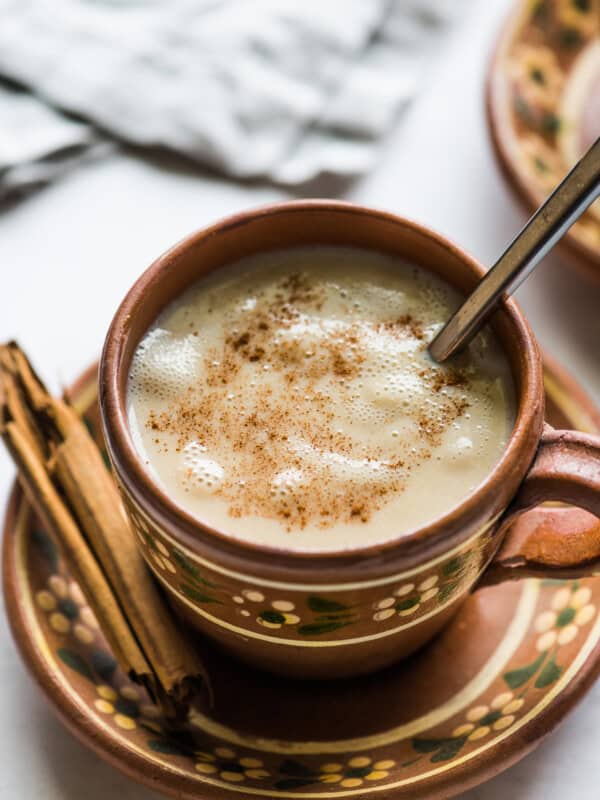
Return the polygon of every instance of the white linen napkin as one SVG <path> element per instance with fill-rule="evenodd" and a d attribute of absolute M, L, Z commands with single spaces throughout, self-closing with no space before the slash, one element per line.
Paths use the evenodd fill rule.
<path fill-rule="evenodd" d="M 140 145 L 163 145 L 231 177 L 266 178 L 283 184 L 300 184 L 325 172 L 350 177 L 370 169 L 379 141 L 417 90 L 440 33 L 465 4 L 454 0 L 51 0 L 0 0 L 0 74 L 34 92 L 38 99 L 0 84 L 0 188 L 50 179 L 75 157 L 108 135 Z M 86 122 L 74 122 L 45 104 L 77 115 Z"/>

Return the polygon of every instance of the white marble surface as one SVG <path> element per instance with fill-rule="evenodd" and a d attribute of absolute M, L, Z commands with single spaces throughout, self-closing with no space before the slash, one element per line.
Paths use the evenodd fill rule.
<path fill-rule="evenodd" d="M 17 337 L 54 388 L 69 382 L 80 370 L 97 357 L 108 322 L 125 290 L 152 258 L 186 233 L 228 213 L 285 196 L 272 187 L 238 186 L 199 173 L 191 174 L 180 164 L 142 161 L 130 156 L 118 156 L 81 170 L 54 186 L 0 215 L 0 269 L 11 296 L 0 296 L 0 338 Z M 343 193 L 344 198 L 393 210 L 437 227 L 489 264 L 524 220 L 501 180 L 492 156 L 483 117 L 482 86 L 490 46 L 508 4 L 503 0 L 473 3 L 470 15 L 448 41 L 440 63 L 426 91 L 385 146 L 378 169 Z M 2 615 L 0 622 L 0 795 L 4 800 L 35 798 L 46 800 L 100 800 L 116 796 L 123 800 L 138 800 L 159 797 L 115 772 L 77 743 L 52 715 L 24 671 Z M 464 797 L 500 800 L 509 796 L 521 800 L 597 799 L 597 747 L 600 716 L 600 689 L 598 685 L 565 723 L 526 760 Z M 600 402 L 598 359 L 600 291 L 583 284 L 557 257 L 549 259 L 518 295 L 542 344 L 560 358 Z M 0 452 L 0 498 L 6 498 L 13 471 L 4 452 Z"/>

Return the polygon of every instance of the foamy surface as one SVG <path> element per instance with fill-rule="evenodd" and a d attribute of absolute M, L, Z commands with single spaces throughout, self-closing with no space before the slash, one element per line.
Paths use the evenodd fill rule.
<path fill-rule="evenodd" d="M 128 390 L 128 414 L 134 441 L 152 476 L 177 503 L 199 519 L 235 537 L 290 549 L 323 551 L 385 541 L 418 528 L 451 509 L 484 479 L 503 451 L 515 419 L 513 391 L 508 365 L 490 331 L 483 331 L 466 352 L 449 366 L 432 363 L 426 346 L 460 302 L 459 294 L 425 271 L 375 252 L 333 247 L 309 247 L 248 258 L 193 286 L 163 312 L 139 345 L 133 359 Z"/>

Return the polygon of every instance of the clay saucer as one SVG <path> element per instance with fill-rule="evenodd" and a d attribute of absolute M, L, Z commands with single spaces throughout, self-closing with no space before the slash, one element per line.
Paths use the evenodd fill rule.
<path fill-rule="evenodd" d="M 121 674 L 77 585 L 73 582 L 52 541 L 33 516 L 19 489 L 14 489 L 6 516 L 3 553 L 4 587 L 9 620 L 24 661 L 57 713 L 75 734 L 102 757 L 138 781 L 174 797 L 201 800 L 267 798 L 419 798 L 448 797 L 480 783 L 523 757 L 559 722 L 587 690 L 600 670 L 600 576 L 577 581 L 526 581 L 483 589 L 475 593 L 463 606 L 448 628 L 426 648 L 393 668 L 359 680 L 332 682 L 295 682 L 278 679 L 237 664 L 205 644 L 205 658 L 214 683 L 213 707 L 194 711 L 188 724 L 170 731 L 142 692 Z M 559 367 L 546 363 L 549 421 L 590 431 L 600 429 L 600 415 L 581 389 Z M 93 432 L 99 432 L 94 368 L 80 378 L 71 395 Z M 585 513 L 564 507 L 555 509 L 563 517 Z"/>
<path fill-rule="evenodd" d="M 535 2 L 519 2 L 501 33 L 490 66 L 487 83 L 487 114 L 494 150 L 508 183 L 529 213 L 533 212 L 573 165 L 600 135 L 600 0 L 535 0 Z M 600 281 L 600 200 L 596 202 L 562 241 L 561 248 L 568 262 L 596 281 Z"/>

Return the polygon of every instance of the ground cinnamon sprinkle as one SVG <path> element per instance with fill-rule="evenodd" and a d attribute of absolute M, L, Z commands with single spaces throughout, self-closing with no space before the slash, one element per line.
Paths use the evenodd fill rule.
<path fill-rule="evenodd" d="M 409 313 L 383 322 L 369 322 L 359 317 L 338 326 L 319 314 L 327 300 L 321 287 L 304 274 L 296 273 L 279 280 L 275 291 L 244 312 L 239 328 L 234 323 L 219 345 L 211 347 L 203 357 L 202 380 L 177 396 L 162 412 L 150 411 L 145 425 L 182 452 L 191 441 L 228 461 L 224 477 L 214 491 L 227 502 L 231 516 L 256 515 L 278 520 L 289 530 L 314 525 L 325 529 L 341 522 L 367 523 L 374 513 L 403 489 L 411 470 L 430 457 L 445 431 L 469 406 L 462 396 L 446 389 L 465 386 L 469 381 L 466 369 L 441 369 L 433 365 L 417 373 L 436 399 L 435 407 L 408 406 L 404 416 L 416 433 L 411 454 L 355 436 L 352 427 L 336 428 L 336 411 L 332 397 L 351 408 L 358 403 L 369 366 L 368 336 L 385 336 L 398 340 L 418 340 L 420 350 L 427 346 L 423 322 Z M 298 333 L 308 321 L 315 328 L 314 335 Z M 343 459 L 348 468 L 336 466 Z M 335 478 L 342 469 L 343 479 Z"/>

